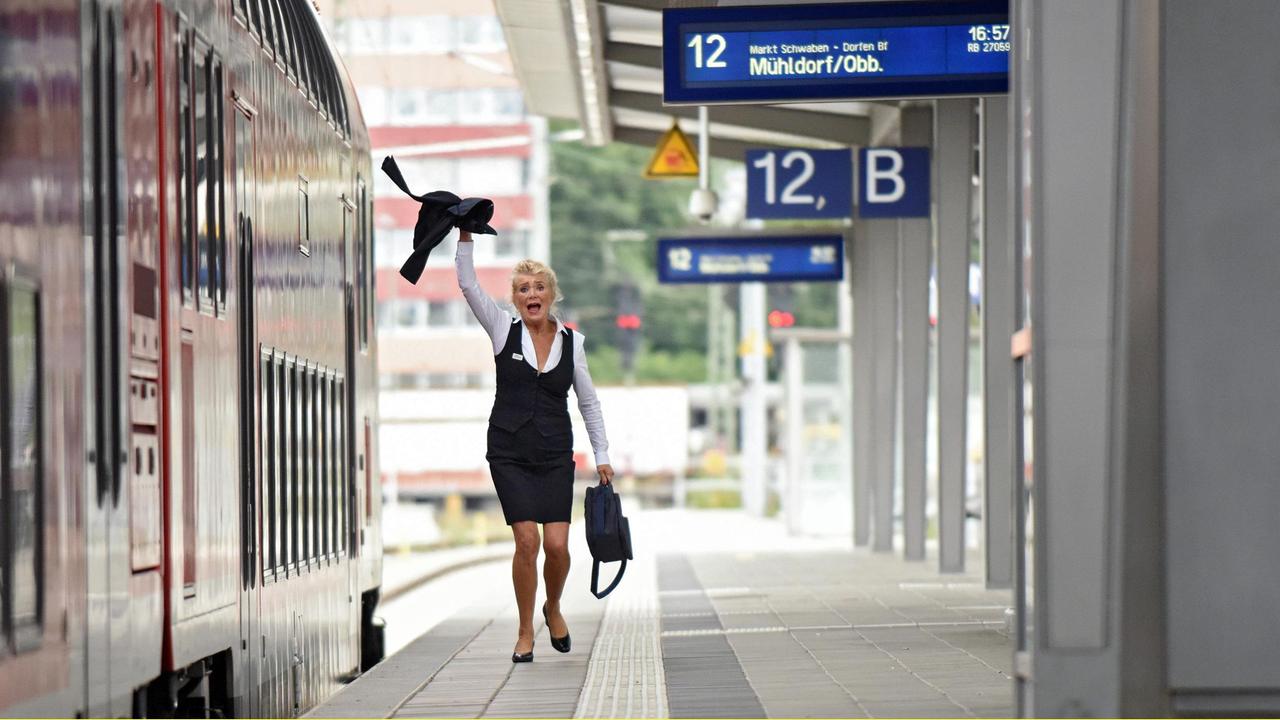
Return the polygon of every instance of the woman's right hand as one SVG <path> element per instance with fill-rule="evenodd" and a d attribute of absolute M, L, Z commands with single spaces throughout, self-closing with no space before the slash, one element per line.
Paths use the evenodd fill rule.
<path fill-rule="evenodd" d="M 459 242 L 472 242 L 471 232 L 460 229 L 459 232 Z"/>

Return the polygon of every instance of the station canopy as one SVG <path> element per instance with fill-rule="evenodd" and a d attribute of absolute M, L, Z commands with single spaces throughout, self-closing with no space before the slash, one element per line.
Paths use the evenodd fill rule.
<path fill-rule="evenodd" d="M 673 116 L 690 137 L 697 135 L 697 107 L 662 106 L 662 7 L 710 4 L 662 0 L 495 0 L 516 74 L 524 90 L 528 110 L 534 114 L 577 121 L 585 132 L 584 142 L 597 146 L 614 140 L 653 148 L 670 127 Z M 880 140 L 880 130 L 893 128 L 897 103 L 828 102 L 775 105 L 738 105 L 710 107 L 711 155 L 741 161 L 747 148 L 774 146 L 829 148 L 867 145 Z"/>

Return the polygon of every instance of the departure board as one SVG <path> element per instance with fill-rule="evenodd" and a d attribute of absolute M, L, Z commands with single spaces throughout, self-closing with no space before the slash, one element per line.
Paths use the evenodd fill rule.
<path fill-rule="evenodd" d="M 659 238 L 657 264 L 659 282 L 677 284 L 685 283 L 835 281 L 842 279 L 844 238 L 838 234 L 806 235 L 774 235 L 751 233 L 736 236 Z"/>
<path fill-rule="evenodd" d="M 711 104 L 992 95 L 1007 93 L 1011 41 L 1007 0 L 963 0 L 955 2 L 860 2 L 840 4 L 671 8 L 663 10 L 664 103 L 669 104 Z"/>

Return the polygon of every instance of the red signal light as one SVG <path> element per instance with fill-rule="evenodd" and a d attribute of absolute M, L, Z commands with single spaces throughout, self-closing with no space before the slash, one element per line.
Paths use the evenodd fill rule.
<path fill-rule="evenodd" d="M 635 314 L 622 314 L 617 316 L 616 321 L 616 325 L 619 329 L 634 330 L 638 330 L 642 324 L 641 318 Z"/>
<path fill-rule="evenodd" d="M 794 315 L 790 312 L 775 310 L 768 314 L 767 319 L 769 326 L 773 328 L 784 328 L 794 326 L 795 322 Z"/>

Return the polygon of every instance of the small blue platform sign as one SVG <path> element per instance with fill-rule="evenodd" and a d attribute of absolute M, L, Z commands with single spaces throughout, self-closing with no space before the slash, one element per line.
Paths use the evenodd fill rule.
<path fill-rule="evenodd" d="M 1007 93 L 1011 39 L 1008 0 L 883 0 L 868 2 L 679 8 L 663 9 L 664 104 L 763 103 L 812 100 L 994 95 Z"/>
<path fill-rule="evenodd" d="M 866 218 L 930 217 L 930 162 L 929 147 L 885 147 L 881 148 L 864 148 L 859 150 L 859 217 Z"/>
<path fill-rule="evenodd" d="M 767 282 L 837 281 L 843 278 L 844 238 L 838 234 L 810 235 L 753 235 L 717 237 L 661 238 L 658 243 L 658 276 L 660 282 L 673 284 L 759 281 Z"/>
<path fill-rule="evenodd" d="M 847 218 L 851 216 L 852 206 L 853 172 L 852 153 L 849 149 L 819 150 L 784 148 L 747 150 L 745 155 L 747 174 L 746 217 L 753 219 L 814 219 Z"/>

